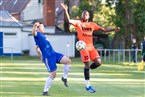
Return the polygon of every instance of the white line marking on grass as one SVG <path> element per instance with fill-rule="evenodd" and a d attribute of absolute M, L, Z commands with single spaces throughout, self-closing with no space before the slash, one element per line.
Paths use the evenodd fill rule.
<path fill-rule="evenodd" d="M 3 71 L 3 73 L 8 74 L 32 74 L 30 75 L 35 74 L 47 74 L 49 73 L 45 70 L 43 71 L 36 72 L 38 71 L 34 72 L 32 72 L 28 71 L 30 72 L 26 71 L 27 72 L 19 71 L 16 72 L 12 71 Z M 120 76 L 128 76 L 132 74 L 123 74 L 119 73 L 113 74 L 99 73 L 92 73 L 90 74 L 96 76 L 100 75 L 98 76 L 107 75 L 111 76 L 111 75 L 115 76 L 119 75 Z M 77 72 L 75 73 L 69 73 L 69 75 L 81 75 L 82 77 L 83 73 L 79 73 Z M 63 75 L 63 70 L 62 72 L 58 72 L 57 75 Z"/>
<path fill-rule="evenodd" d="M 104 82 L 105 81 L 110 82 L 108 81 L 113 82 L 131 82 L 129 81 L 134 82 L 145 82 L 145 79 L 116 79 L 102 78 L 91 78 L 91 81 L 103 81 Z M 4 81 L 5 80 L 9 81 L 7 80 L 14 81 L 43 81 L 47 78 L 43 77 L 45 78 L 40 77 L 42 78 L 30 78 L 28 77 L 22 78 L 8 77 L 3 77 L 0 79 Z M 68 78 L 70 82 L 71 81 L 84 81 L 84 78 Z M 60 80 L 59 76 L 58 78 L 55 78 L 56 81 Z"/>

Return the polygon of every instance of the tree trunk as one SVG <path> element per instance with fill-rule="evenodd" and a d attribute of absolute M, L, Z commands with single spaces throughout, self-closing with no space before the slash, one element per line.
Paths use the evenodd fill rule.
<path fill-rule="evenodd" d="M 131 1 L 130 0 L 126 0 L 124 1 L 125 5 L 125 48 L 130 48 L 131 47 L 132 39 L 136 39 L 136 33 L 135 35 L 136 29 L 136 27 L 134 23 L 133 22 L 133 16 L 131 12 L 131 3 L 130 5 Z"/>
<path fill-rule="evenodd" d="M 90 10 L 92 11 L 89 11 L 90 16 L 89 21 L 93 21 L 94 13 L 94 11 Z"/>
<path fill-rule="evenodd" d="M 66 32 L 70 32 L 69 28 L 69 24 L 65 17 L 65 14 L 64 16 L 64 31 Z M 69 12 L 69 0 L 64 0 L 65 1 L 65 5 L 66 3 L 68 7 L 68 14 Z"/>

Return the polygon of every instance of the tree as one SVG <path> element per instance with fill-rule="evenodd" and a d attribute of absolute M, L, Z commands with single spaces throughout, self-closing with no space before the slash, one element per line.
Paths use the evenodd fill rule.
<path fill-rule="evenodd" d="M 106 27 L 117 26 L 121 27 L 121 31 L 118 33 L 112 33 L 110 34 L 114 36 L 114 40 L 116 40 L 113 42 L 114 46 L 117 46 L 114 48 L 131 48 L 132 38 L 136 38 L 138 46 L 140 45 L 141 40 L 143 40 L 143 35 L 145 35 L 145 12 L 145 8 L 144 3 L 145 5 L 145 0 L 106 0 L 106 4 L 105 5 L 100 2 L 103 0 L 86 0 L 84 3 L 84 0 L 80 0 L 80 5 L 79 7 L 75 7 L 71 14 L 72 18 L 79 17 L 81 17 L 81 12 L 86 9 L 89 11 L 91 16 L 90 21 L 93 21 L 102 26 Z"/>
<path fill-rule="evenodd" d="M 144 31 L 145 25 L 145 23 L 142 21 L 145 21 L 145 14 L 144 9 L 145 11 L 145 5 L 144 7 L 145 1 L 143 0 L 107 0 L 107 5 L 111 7 L 111 5 L 115 3 L 116 6 L 114 7 L 116 12 L 116 21 L 113 22 L 117 25 L 120 25 L 121 29 L 121 36 L 125 38 L 122 38 L 124 42 L 122 43 L 124 43 L 124 47 L 126 48 L 130 48 L 131 46 L 131 40 L 132 38 L 136 38 L 137 40 L 138 45 L 139 45 L 141 40 L 140 36 L 141 38 L 145 33 L 145 29 Z M 116 37 L 120 36 L 120 34 L 116 34 Z"/>
<path fill-rule="evenodd" d="M 133 3 L 133 7 L 132 11 L 134 16 L 135 27 L 136 31 L 134 34 L 137 38 L 138 44 L 140 44 L 140 43 L 143 39 L 143 35 L 145 35 L 145 21 L 144 23 L 145 19 L 145 0 L 134 0 Z"/>
<path fill-rule="evenodd" d="M 80 0 L 80 4 L 78 8 L 78 6 L 74 6 L 72 11 L 71 14 L 72 18 L 78 17 L 81 18 L 81 12 L 84 10 L 88 10 L 90 14 L 90 21 L 96 22 L 99 25 L 105 27 L 115 27 L 115 24 L 113 23 L 115 18 L 114 18 L 116 14 L 115 15 L 115 10 L 105 5 L 105 3 L 100 2 L 103 0 L 87 0 L 85 3 L 84 0 Z M 109 40 L 112 41 L 112 36 L 113 38 L 115 33 L 113 32 L 107 33 L 103 33 L 100 31 L 99 33 L 97 30 L 97 34 L 108 34 L 109 36 Z M 110 44 L 111 45 L 112 45 L 111 41 Z M 110 46 L 109 46 L 109 47 L 113 48 Z"/>

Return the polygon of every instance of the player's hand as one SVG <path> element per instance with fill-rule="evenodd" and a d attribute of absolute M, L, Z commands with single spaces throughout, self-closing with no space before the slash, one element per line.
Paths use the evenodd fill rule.
<path fill-rule="evenodd" d="M 37 27 L 40 25 L 39 21 L 38 23 L 37 21 L 34 25 Z"/>
<path fill-rule="evenodd" d="M 114 30 L 117 32 L 121 31 L 120 30 L 120 27 L 116 27 Z"/>
<path fill-rule="evenodd" d="M 66 4 L 62 3 L 61 2 L 61 7 L 62 5 L 63 9 L 67 11 L 68 10 L 68 6 Z"/>

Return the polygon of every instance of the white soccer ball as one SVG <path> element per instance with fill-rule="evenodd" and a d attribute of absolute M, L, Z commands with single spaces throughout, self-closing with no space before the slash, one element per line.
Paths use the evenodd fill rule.
<path fill-rule="evenodd" d="M 86 43 L 84 41 L 80 40 L 81 41 L 77 41 L 76 46 L 76 48 L 78 51 L 83 50 L 86 48 Z"/>

